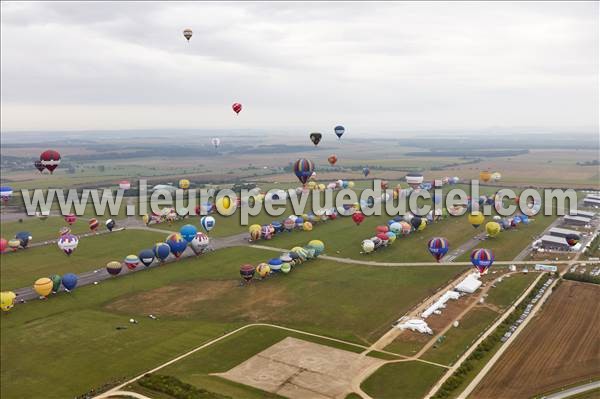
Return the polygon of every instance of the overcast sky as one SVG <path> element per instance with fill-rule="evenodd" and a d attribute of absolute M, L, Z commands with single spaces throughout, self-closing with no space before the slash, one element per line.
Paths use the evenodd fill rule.
<path fill-rule="evenodd" d="M 140 2 L 56 3 L 3 2 L 1 8 L 1 59 L 2 129 L 239 128 L 288 128 L 326 131 L 339 123 L 355 128 L 402 132 L 413 129 L 473 129 L 495 127 L 535 127 L 545 129 L 598 129 L 599 3 L 549 2 L 493 2 L 371 3 L 233 3 L 144 3 Z M 194 35 L 188 45 L 181 34 L 184 27 L 192 27 Z M 245 108 L 237 118 L 231 109 L 232 102 L 241 102 Z"/>

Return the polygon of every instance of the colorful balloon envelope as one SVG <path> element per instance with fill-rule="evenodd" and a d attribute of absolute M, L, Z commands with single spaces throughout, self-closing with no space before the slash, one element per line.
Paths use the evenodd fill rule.
<path fill-rule="evenodd" d="M 74 251 L 77 247 L 79 241 L 77 236 L 68 233 L 61 236 L 57 241 L 58 246 L 65 254 L 70 256 Z"/>
<path fill-rule="evenodd" d="M 478 270 L 482 274 L 493 264 L 494 260 L 494 254 L 492 250 L 486 249 L 480 248 L 482 249 L 475 249 L 471 254 L 470 258 L 472 263 Z"/>
<path fill-rule="evenodd" d="M 576 234 L 572 233 L 573 234 L 567 234 L 565 238 L 569 246 L 573 247 L 574 246 L 580 241 L 580 236 Z"/>
<path fill-rule="evenodd" d="M 254 276 L 255 272 L 256 271 L 254 266 L 250 264 L 245 264 L 241 266 L 240 267 L 240 276 L 247 282 L 251 280 Z"/>
<path fill-rule="evenodd" d="M 18 232 L 15 236 L 16 239 L 20 241 L 20 246 L 24 248 L 26 248 L 32 239 L 31 233 L 26 231 L 21 231 L 23 232 Z"/>
<path fill-rule="evenodd" d="M 376 227 L 376 232 L 379 233 L 386 233 L 390 230 L 388 226 L 382 225 L 380 225 Z"/>
<path fill-rule="evenodd" d="M 110 231 L 112 231 L 116 225 L 116 223 L 113 219 L 109 219 L 105 222 L 106 228 Z"/>
<path fill-rule="evenodd" d="M 328 159 L 329 164 L 333 166 L 334 165 L 335 165 L 338 159 L 337 160 L 337 156 L 332 154 L 332 155 L 329 156 Z"/>
<path fill-rule="evenodd" d="M 345 129 L 343 126 L 339 125 L 334 128 L 334 132 L 338 138 L 339 139 L 341 139 L 342 135 L 345 133 Z"/>
<path fill-rule="evenodd" d="M 179 188 L 182 189 L 186 190 L 187 189 L 190 187 L 190 181 L 187 179 L 181 179 L 179 182 Z"/>
<path fill-rule="evenodd" d="M 205 251 L 208 248 L 210 241 L 209 237 L 205 234 L 201 232 L 198 232 L 195 237 L 190 244 L 191 249 L 193 250 L 196 255 L 198 255 Z"/>
<path fill-rule="evenodd" d="M 66 226 L 63 226 L 59 231 L 59 236 L 61 236 L 66 235 L 71 233 L 71 228 Z"/>
<path fill-rule="evenodd" d="M 288 262 L 283 262 L 280 268 L 280 271 L 285 274 L 288 274 L 291 270 L 291 264 Z"/>
<path fill-rule="evenodd" d="M 171 251 L 170 247 L 167 243 L 161 242 L 160 243 L 156 243 L 154 247 L 153 246 L 153 251 L 156 258 L 160 260 L 162 262 L 167 259 Z"/>
<path fill-rule="evenodd" d="M 314 133 L 310 133 L 309 137 L 312 143 L 316 146 L 318 145 L 322 138 L 322 134 L 317 132 L 312 132 Z"/>
<path fill-rule="evenodd" d="M 155 255 L 152 249 L 144 249 L 139 253 L 138 258 L 143 265 L 147 267 L 151 265 L 155 259 Z"/>
<path fill-rule="evenodd" d="M 166 242 L 170 248 L 170 252 L 178 259 L 187 247 L 187 241 L 178 233 L 172 233 L 167 237 Z"/>
<path fill-rule="evenodd" d="M 304 231 L 311 231 L 313 228 L 313 226 L 311 222 L 305 221 L 302 226 Z"/>
<path fill-rule="evenodd" d="M 302 158 L 293 163 L 293 169 L 294 173 L 299 180 L 304 186 L 314 171 L 314 164 L 312 161 Z"/>
<path fill-rule="evenodd" d="M 315 256 L 319 256 L 320 255 L 324 252 L 325 248 L 325 246 L 323 242 L 319 240 L 311 240 L 307 245 L 315 250 Z"/>
<path fill-rule="evenodd" d="M 182 226 L 180 230 L 180 233 L 184 240 L 189 243 L 190 242 L 194 239 L 197 233 L 197 229 L 194 225 L 188 224 L 183 226 Z"/>
<path fill-rule="evenodd" d="M 36 160 L 34 163 L 34 167 L 41 173 L 45 170 L 45 166 L 43 165 L 41 160 Z"/>
<path fill-rule="evenodd" d="M 139 265 L 140 261 L 140 258 L 139 260 L 138 256 L 132 254 L 127 256 L 126 257 L 124 261 L 124 262 L 126 266 L 129 270 L 133 270 Z"/>
<path fill-rule="evenodd" d="M 19 239 L 13 238 L 15 239 L 10 239 L 7 244 L 8 244 L 8 246 L 11 250 L 15 251 L 20 248 L 21 244 L 21 242 Z"/>
<path fill-rule="evenodd" d="M 209 232 L 215 227 L 216 221 L 213 216 L 203 216 L 201 219 L 201 225 L 203 229 L 207 232 Z"/>
<path fill-rule="evenodd" d="M 266 263 L 260 263 L 256 268 L 256 272 L 261 278 L 265 278 L 266 277 L 270 274 L 270 270 L 271 270 L 268 264 Z"/>
<path fill-rule="evenodd" d="M 53 150 L 47 150 L 41 153 L 40 158 L 41 165 L 52 173 L 59 165 L 61 161 L 61 156 L 57 151 Z"/>
<path fill-rule="evenodd" d="M 500 224 L 494 221 L 490 222 L 487 222 L 485 226 L 487 235 L 493 238 L 497 236 L 500 232 L 502 228 Z"/>
<path fill-rule="evenodd" d="M 62 278 L 60 275 L 56 274 L 49 277 L 50 279 L 53 283 L 52 292 L 58 292 L 61 286 Z"/>
<path fill-rule="evenodd" d="M 370 169 L 366 167 L 364 167 L 362 172 L 363 172 L 364 177 L 367 177 L 370 173 Z"/>
<path fill-rule="evenodd" d="M 449 244 L 447 239 L 442 237 L 435 237 L 430 239 L 428 243 L 428 249 L 432 256 L 439 262 L 447 253 L 449 249 Z"/>
<path fill-rule="evenodd" d="M 476 211 L 471 213 L 468 216 L 468 220 L 471 225 L 475 228 L 477 228 L 483 223 L 485 219 L 484 215 L 480 212 Z"/>
<path fill-rule="evenodd" d="M 69 225 L 73 225 L 76 221 L 77 220 L 77 216 L 73 214 L 69 214 L 65 216 L 64 219 Z"/>
<path fill-rule="evenodd" d="M 65 289 L 65 290 L 69 291 L 73 290 L 76 286 L 78 281 L 78 276 L 72 273 L 66 273 L 62 278 L 62 284 Z"/>
<path fill-rule="evenodd" d="M 269 265 L 271 271 L 278 272 L 280 271 L 282 263 L 281 259 L 277 258 L 273 258 L 268 261 L 268 265 Z"/>
<path fill-rule="evenodd" d="M 388 238 L 389 244 L 392 244 L 397 239 L 397 235 L 394 232 L 390 231 L 385 234 L 389 237 Z"/>
<path fill-rule="evenodd" d="M 16 295 L 14 292 L 10 291 L 3 291 L 5 292 L 0 292 L 0 309 L 5 312 L 11 310 L 14 306 Z"/>
<path fill-rule="evenodd" d="M 241 112 L 242 108 L 242 104 L 235 102 L 232 106 L 233 111 L 237 114 L 239 114 Z"/>
<path fill-rule="evenodd" d="M 485 170 L 480 172 L 479 179 L 480 180 L 484 182 L 489 182 L 492 177 L 492 173 L 489 171 Z"/>
<path fill-rule="evenodd" d="M 97 219 L 93 218 L 91 219 L 90 219 L 88 223 L 90 230 L 95 232 L 99 225 L 99 221 Z"/>
<path fill-rule="evenodd" d="M 373 241 L 368 239 L 367 240 L 363 240 L 361 245 L 362 249 L 365 253 L 369 253 L 374 251 L 375 247 L 375 245 Z"/>
<path fill-rule="evenodd" d="M 115 276 L 119 274 L 122 270 L 122 266 L 121 262 L 115 261 L 111 261 L 107 263 L 106 268 L 107 272 L 111 275 Z"/>
<path fill-rule="evenodd" d="M 46 297 L 52 292 L 53 284 L 52 280 L 49 278 L 46 277 L 36 280 L 33 287 L 35 291 L 39 296 Z"/>
<path fill-rule="evenodd" d="M 354 223 L 358 226 L 359 225 L 364 221 L 365 217 L 365 216 L 362 212 L 358 211 L 357 211 L 356 212 L 352 214 L 352 219 Z"/>

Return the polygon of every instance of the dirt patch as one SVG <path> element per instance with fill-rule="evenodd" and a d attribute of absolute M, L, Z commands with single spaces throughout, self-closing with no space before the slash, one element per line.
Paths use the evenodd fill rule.
<path fill-rule="evenodd" d="M 442 314 L 438 315 L 434 314 L 427 318 L 426 321 L 430 328 L 436 333 L 442 330 L 453 322 L 463 311 L 477 300 L 476 295 L 465 295 L 456 300 L 449 300 L 446 304 L 446 308 L 441 309 Z"/>
<path fill-rule="evenodd" d="M 351 382 L 353 378 L 367 368 L 376 364 L 384 364 L 382 360 L 294 338 L 287 337 L 230 370 L 216 375 L 237 382 L 294 399 L 303 399 L 307 398 L 320 399 L 344 397 L 352 391 Z"/>
<path fill-rule="evenodd" d="M 254 286 L 240 287 L 238 280 L 204 280 L 175 284 L 121 297 L 106 306 L 107 310 L 120 313 L 135 314 L 152 314 L 160 316 L 184 316 L 201 313 L 209 317 L 213 314 L 217 315 L 237 318 L 241 315 L 251 321 L 260 321 L 268 317 L 270 310 L 276 310 L 287 304 L 284 287 L 272 285 L 262 285 L 258 288 L 259 282 Z M 239 294 L 239 290 L 244 290 L 243 300 L 237 300 L 235 307 L 225 305 L 231 302 L 231 297 Z"/>
<path fill-rule="evenodd" d="M 578 282 L 564 281 L 552 295 L 539 315 L 526 328 L 486 375 L 471 396 L 480 399 L 527 398 L 600 375 L 600 345 L 598 345 L 598 331 L 600 331 L 600 314 L 598 310 L 598 299 L 600 295 L 600 286 Z"/>

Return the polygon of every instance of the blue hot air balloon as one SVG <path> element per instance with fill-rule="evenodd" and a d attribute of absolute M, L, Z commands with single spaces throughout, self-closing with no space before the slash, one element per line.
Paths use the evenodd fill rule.
<path fill-rule="evenodd" d="M 138 258 L 139 258 L 141 263 L 146 267 L 150 266 L 153 262 L 155 258 L 155 255 L 152 249 L 144 249 L 139 253 Z"/>
<path fill-rule="evenodd" d="M 363 171 L 363 174 L 366 178 L 370 173 L 370 169 L 368 167 L 364 167 L 362 173 Z"/>
<path fill-rule="evenodd" d="M 68 273 L 62 276 L 62 284 L 65 289 L 69 291 L 73 290 L 76 286 L 78 281 L 78 277 L 74 274 L 72 273 Z"/>
<path fill-rule="evenodd" d="M 442 237 L 435 237 L 430 239 L 428 243 L 428 249 L 432 256 L 439 262 L 443 256 L 445 256 L 449 249 L 449 245 L 447 239 Z"/>
<path fill-rule="evenodd" d="M 30 232 L 24 231 L 20 231 L 22 232 L 18 232 L 15 236 L 15 238 L 19 240 L 20 242 L 21 247 L 26 248 L 30 240 L 32 239 L 31 234 Z"/>
<path fill-rule="evenodd" d="M 172 233 L 167 237 L 166 242 L 170 248 L 170 252 L 178 259 L 187 247 L 187 241 L 183 238 L 181 234 L 177 233 Z"/>
<path fill-rule="evenodd" d="M 182 226 L 180 230 L 180 233 L 184 240 L 189 243 L 190 242 L 194 239 L 197 233 L 197 228 L 194 226 L 190 224 L 185 224 L 187 225 Z"/>
<path fill-rule="evenodd" d="M 167 259 L 167 258 L 171 252 L 171 248 L 170 247 L 167 243 L 161 242 L 160 243 L 156 243 L 154 247 L 153 246 L 153 251 L 156 258 L 158 258 L 161 262 Z"/>
<path fill-rule="evenodd" d="M 268 265 L 269 265 L 271 271 L 278 272 L 280 271 L 282 263 L 283 263 L 281 259 L 277 258 L 273 258 L 268 261 Z"/>
<path fill-rule="evenodd" d="M 339 125 L 335 127 L 334 130 L 335 133 L 339 140 L 341 138 L 345 131 L 345 128 L 343 126 Z"/>

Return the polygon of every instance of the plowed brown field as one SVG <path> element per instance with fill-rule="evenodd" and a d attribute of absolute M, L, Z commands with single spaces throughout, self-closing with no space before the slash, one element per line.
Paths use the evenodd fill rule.
<path fill-rule="evenodd" d="M 600 286 L 570 281 L 564 281 L 551 296 L 542 310 L 518 337 L 481 382 L 472 394 L 471 398 L 484 399 L 527 398 L 568 385 L 573 384 L 593 376 L 600 377 Z"/>

